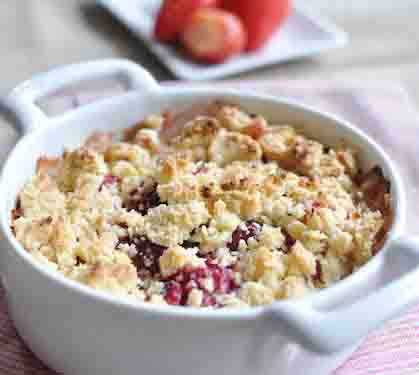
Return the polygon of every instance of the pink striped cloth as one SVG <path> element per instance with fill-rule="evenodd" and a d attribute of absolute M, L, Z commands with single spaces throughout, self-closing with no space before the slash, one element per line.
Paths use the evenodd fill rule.
<path fill-rule="evenodd" d="M 410 233 L 419 233 L 419 200 L 417 199 L 419 184 L 419 156 L 415 147 L 419 139 L 419 124 L 418 117 L 411 104 L 405 91 L 397 84 L 389 82 L 372 83 L 358 82 L 296 82 L 232 81 L 217 84 L 235 88 L 254 90 L 265 93 L 291 97 L 325 110 L 341 115 L 364 130 L 385 148 L 400 169 L 408 189 L 409 211 L 408 224 Z M 351 357 L 330 375 L 402 375 L 419 374 L 419 305 L 407 314 L 388 323 L 380 329 L 371 333 Z M 49 370 L 34 357 L 21 341 L 8 317 L 2 291 L 0 291 L 0 374 L 11 375 L 54 375 L 53 371 Z M 44 109 L 52 115 L 86 103 L 103 96 L 113 95 L 123 90 L 120 86 L 98 83 L 87 86 L 76 88 L 54 96 L 43 103 Z"/>

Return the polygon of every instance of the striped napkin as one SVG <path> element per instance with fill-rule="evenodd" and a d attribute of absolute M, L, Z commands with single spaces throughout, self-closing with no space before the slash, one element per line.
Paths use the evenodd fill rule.
<path fill-rule="evenodd" d="M 318 108 L 341 115 L 361 128 L 384 147 L 401 171 L 408 190 L 409 212 L 407 221 L 409 233 L 419 233 L 419 199 L 417 199 L 419 186 L 419 161 L 415 147 L 419 140 L 419 118 L 414 110 L 404 89 L 396 83 L 388 82 L 373 83 L 357 82 L 312 82 L 300 81 L 294 82 L 232 81 L 217 84 L 227 87 L 255 91 L 294 98 Z M 351 357 L 331 374 L 324 375 L 404 375 L 419 374 L 419 305 L 406 315 L 390 322 L 380 329 L 371 333 Z M 2 291 L 0 289 L 0 374 L 11 375 L 51 375 L 56 374 L 44 366 L 34 357 L 21 341 L 8 317 Z M 62 92 L 42 103 L 47 113 L 56 114 L 92 101 L 100 97 L 113 95 L 124 90 L 121 86 L 104 82 L 71 89 L 71 91 Z M 0 127 L 0 143 L 4 144 L 3 133 L 5 129 Z"/>

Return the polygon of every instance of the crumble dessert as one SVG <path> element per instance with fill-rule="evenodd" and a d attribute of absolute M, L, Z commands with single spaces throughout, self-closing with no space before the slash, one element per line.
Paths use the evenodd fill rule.
<path fill-rule="evenodd" d="M 301 297 L 333 284 L 356 270 L 372 257 L 382 246 L 391 222 L 390 187 L 378 167 L 364 174 L 359 170 L 356 150 L 343 146 L 332 149 L 297 132 L 293 127 L 270 122 L 261 115 L 248 113 L 237 106 L 223 103 L 214 103 L 200 115 L 183 122 L 169 113 L 150 116 L 124 132 L 123 141 L 107 133 L 95 133 L 80 148 L 65 151 L 61 158 L 40 158 L 36 175 L 22 188 L 12 215 L 12 230 L 23 247 L 47 267 L 93 288 L 151 303 L 213 308 L 254 306 L 268 304 L 276 300 Z"/>

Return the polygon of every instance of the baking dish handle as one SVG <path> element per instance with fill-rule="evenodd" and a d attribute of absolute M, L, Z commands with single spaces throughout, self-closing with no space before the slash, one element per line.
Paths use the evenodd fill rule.
<path fill-rule="evenodd" d="M 376 328 L 386 321 L 396 317 L 407 310 L 419 301 L 419 238 L 401 238 L 393 242 L 386 251 L 392 252 L 401 252 L 395 256 L 403 257 L 402 262 L 404 269 L 402 276 L 349 305 L 330 309 L 315 307 L 310 303 L 294 301 L 279 303 L 268 310 L 268 316 L 283 327 L 288 335 L 305 348 L 312 351 L 325 354 L 336 352 L 355 344 L 372 330 Z"/>
<path fill-rule="evenodd" d="M 108 78 L 116 78 L 122 80 L 128 88 L 133 90 L 152 91 L 158 90 L 159 86 L 152 76 L 144 69 L 140 66 L 128 60 L 120 59 L 106 59 L 69 65 L 36 75 L 31 79 L 17 86 L 6 98 L 2 100 L 1 105 L 13 118 L 13 122 L 17 125 L 20 131 L 25 134 L 35 129 L 41 124 L 46 124 L 54 119 L 48 118 L 36 104 L 39 99 L 55 93 L 70 86 L 84 82 Z"/>

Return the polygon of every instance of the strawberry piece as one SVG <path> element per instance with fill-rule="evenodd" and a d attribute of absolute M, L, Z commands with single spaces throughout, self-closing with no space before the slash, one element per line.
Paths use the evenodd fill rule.
<path fill-rule="evenodd" d="M 224 9 L 233 13 L 240 17 L 246 27 L 248 35 L 248 40 L 246 50 L 250 52 L 257 50 L 266 44 L 270 40 L 274 33 L 285 20 L 290 13 L 291 5 L 291 0 L 224 0 L 222 6 Z"/>
<path fill-rule="evenodd" d="M 190 16 L 198 9 L 204 7 L 213 7 L 218 5 L 219 0 L 165 0 L 158 13 L 155 25 L 154 32 L 155 37 L 160 41 L 164 43 L 172 43 L 176 42 L 178 37 L 185 27 Z"/>
<path fill-rule="evenodd" d="M 200 8 L 191 17 L 182 35 L 182 42 L 188 53 L 194 58 L 200 61 L 210 63 L 219 63 L 243 51 L 246 45 L 247 35 L 244 27 L 239 18 L 232 14 L 222 10 L 211 8 Z"/>

